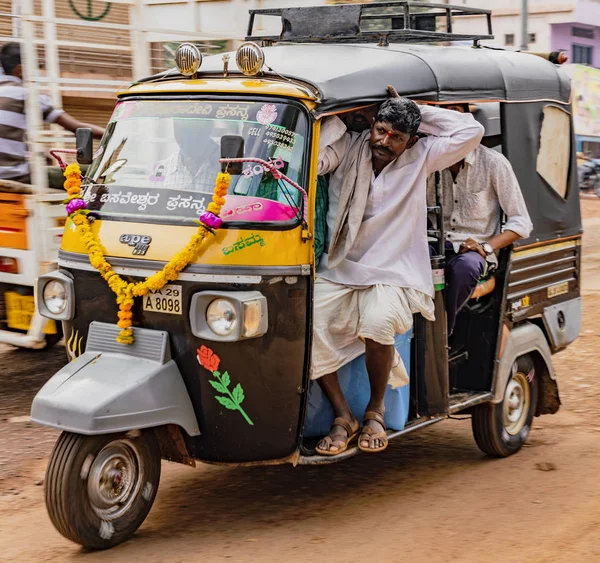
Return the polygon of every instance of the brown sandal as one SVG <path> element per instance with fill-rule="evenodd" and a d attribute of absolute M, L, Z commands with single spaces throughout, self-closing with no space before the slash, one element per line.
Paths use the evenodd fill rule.
<path fill-rule="evenodd" d="M 375 453 L 380 452 L 386 449 L 388 445 L 388 440 L 386 430 L 386 426 L 384 420 L 384 416 L 378 412 L 374 411 L 367 411 L 364 417 L 364 421 L 373 420 L 379 423 L 383 427 L 383 431 L 378 431 L 369 426 L 363 426 L 358 441 L 358 447 L 361 451 L 369 453 Z M 380 440 L 384 445 L 377 448 L 367 447 L 361 447 L 361 441 L 368 441 L 369 445 L 370 446 L 374 444 L 375 440 Z"/>
<path fill-rule="evenodd" d="M 327 449 L 322 449 L 317 446 L 316 451 L 318 454 L 326 456 L 331 456 L 340 454 L 346 451 L 350 442 L 357 437 L 360 430 L 360 427 L 357 421 L 355 429 L 353 428 L 351 423 L 345 419 L 340 417 L 336 417 L 331 427 L 340 426 L 346 431 L 347 435 L 345 435 L 338 433 L 325 436 L 319 443 L 325 441 Z M 331 451 L 329 448 L 333 445 L 339 448 L 335 451 Z M 342 444 L 338 446 L 339 442 Z"/>

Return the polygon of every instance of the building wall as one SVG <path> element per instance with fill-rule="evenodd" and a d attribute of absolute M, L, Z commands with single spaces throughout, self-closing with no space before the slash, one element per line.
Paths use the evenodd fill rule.
<path fill-rule="evenodd" d="M 483 42 L 485 44 L 506 47 L 510 49 L 519 49 L 522 43 L 521 32 L 521 0 L 496 0 L 492 3 L 488 0 L 465 0 L 458 2 L 454 0 L 452 3 L 471 7 L 488 9 L 492 9 L 492 23 L 495 39 Z M 535 34 L 535 42 L 528 41 L 529 50 L 550 51 L 551 39 L 551 25 L 573 20 L 577 2 L 550 3 L 545 0 L 529 0 L 528 34 Z M 476 33 L 485 28 L 484 17 L 473 16 L 455 18 L 453 26 L 456 32 L 465 33 Z M 507 38 L 511 34 L 513 38 L 513 44 L 507 43 Z"/>
<path fill-rule="evenodd" d="M 600 27 L 587 26 L 577 23 L 566 23 L 562 24 L 552 24 L 551 45 L 552 50 L 564 50 L 568 55 L 569 61 L 574 62 L 573 45 L 592 46 L 592 66 L 600 69 Z M 594 38 L 590 39 L 576 36 L 573 36 L 573 27 L 584 28 L 589 30 L 594 33 Z"/>

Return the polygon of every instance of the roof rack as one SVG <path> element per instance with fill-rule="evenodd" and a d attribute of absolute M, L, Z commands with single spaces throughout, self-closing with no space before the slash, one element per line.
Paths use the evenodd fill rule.
<path fill-rule="evenodd" d="M 309 43 L 378 43 L 383 46 L 391 42 L 420 42 L 473 41 L 476 45 L 480 40 L 493 39 L 491 17 L 491 10 L 480 9 L 453 5 L 405 1 L 391 1 L 360 4 L 348 4 L 299 8 L 267 9 L 251 10 L 246 41 L 260 41 L 267 45 L 278 42 Z M 481 15 L 486 16 L 487 33 L 478 35 L 452 33 L 453 17 Z M 279 36 L 253 35 L 256 16 L 272 16 L 281 18 L 282 30 Z M 444 31 L 439 31 L 441 17 Z"/>

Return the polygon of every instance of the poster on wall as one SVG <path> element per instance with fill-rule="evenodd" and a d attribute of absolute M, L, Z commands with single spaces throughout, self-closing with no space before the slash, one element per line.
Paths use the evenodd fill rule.
<path fill-rule="evenodd" d="M 579 65 L 574 65 L 571 72 L 573 95 L 572 94 L 573 106 L 573 111 L 575 122 L 575 133 L 580 136 L 593 136 L 600 137 L 600 69 Z"/>

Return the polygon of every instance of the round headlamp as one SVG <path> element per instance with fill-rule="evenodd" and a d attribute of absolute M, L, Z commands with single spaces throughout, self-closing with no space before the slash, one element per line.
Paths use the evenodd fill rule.
<path fill-rule="evenodd" d="M 67 304 L 67 294 L 66 289 L 63 284 L 53 279 L 46 284 L 43 290 L 43 300 L 45 305 L 49 312 L 55 315 L 60 315 L 65 311 Z"/>
<path fill-rule="evenodd" d="M 211 302 L 206 311 L 206 321 L 209 328 L 218 336 L 226 336 L 230 334 L 237 328 L 238 318 L 234 305 L 227 299 L 218 298 Z"/>
<path fill-rule="evenodd" d="M 193 76 L 198 70 L 202 63 L 202 55 L 199 49 L 194 45 L 190 43 L 182 43 L 177 49 L 174 60 L 177 67 L 180 73 L 185 76 Z"/>
<path fill-rule="evenodd" d="M 244 42 L 238 49 L 236 53 L 236 62 L 239 69 L 244 75 L 251 76 L 256 76 L 261 70 L 265 61 L 264 51 L 256 43 L 250 42 Z"/>

